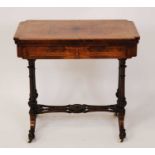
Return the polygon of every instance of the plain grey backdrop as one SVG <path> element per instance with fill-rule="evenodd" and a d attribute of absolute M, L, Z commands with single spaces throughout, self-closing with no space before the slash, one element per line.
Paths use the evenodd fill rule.
<path fill-rule="evenodd" d="M 0 120 L 1 124 L 0 131 L 0 147 L 155 147 L 155 60 L 154 42 L 155 30 L 155 20 L 153 20 L 155 13 L 155 8 L 0 8 L 0 97 Z M 101 112 L 82 114 L 70 114 L 60 113 L 40 115 L 37 119 L 36 134 L 36 139 L 30 144 L 27 143 L 27 136 L 29 128 L 29 118 L 28 111 L 29 109 L 27 104 L 29 96 L 29 81 L 28 76 L 27 61 L 17 57 L 15 43 L 14 45 L 13 37 L 19 22 L 28 19 L 126 19 L 134 21 L 141 37 L 138 47 L 138 56 L 127 61 L 126 78 L 126 96 L 127 100 L 125 125 L 127 133 L 127 137 L 123 143 L 119 142 L 118 133 L 118 120 L 112 113 L 99 113 Z M 37 85 L 39 96 L 38 103 L 43 104 L 55 105 L 78 104 L 115 104 L 116 100 L 115 93 L 117 88 L 118 66 L 118 60 L 113 60 L 104 59 L 100 60 L 40 60 L 36 61 Z"/>

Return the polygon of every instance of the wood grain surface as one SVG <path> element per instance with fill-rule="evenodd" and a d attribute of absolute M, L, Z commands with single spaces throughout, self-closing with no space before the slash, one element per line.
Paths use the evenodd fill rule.
<path fill-rule="evenodd" d="M 137 44 L 140 38 L 135 26 L 133 22 L 126 20 L 29 20 L 20 23 L 14 37 L 15 42 L 17 45 L 18 56 L 27 59 L 58 59 L 87 58 L 130 58 L 137 55 Z"/>
<path fill-rule="evenodd" d="M 139 38 L 139 35 L 133 23 L 133 22 L 125 20 L 28 20 L 30 21 L 21 22 L 15 35 L 15 39 L 24 40 L 76 40 L 105 40 L 107 39 L 110 40 L 118 39 L 116 40 L 123 39 L 134 39 Z"/>

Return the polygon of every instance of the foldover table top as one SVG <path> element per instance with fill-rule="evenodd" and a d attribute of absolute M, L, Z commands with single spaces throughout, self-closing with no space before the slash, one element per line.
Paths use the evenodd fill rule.
<path fill-rule="evenodd" d="M 139 35 L 137 31 L 133 22 L 125 20 L 27 20 L 29 21 L 21 22 L 15 35 L 15 40 L 26 41 L 39 41 L 70 40 L 128 40 L 139 39 Z"/>
<path fill-rule="evenodd" d="M 20 23 L 14 37 L 14 39 L 18 47 L 22 46 L 29 46 L 34 47 L 31 52 L 29 47 L 29 49 L 24 49 L 28 52 L 22 51 L 22 52 L 18 50 L 18 56 L 25 58 L 35 58 L 35 54 L 36 54 L 36 58 L 66 58 L 76 58 L 105 58 L 110 57 L 108 58 L 117 57 L 114 55 L 113 57 L 110 53 L 110 56 L 106 55 L 107 54 L 102 52 L 112 51 L 115 47 L 115 51 L 121 50 L 125 50 L 126 46 L 130 51 L 130 55 L 128 51 L 127 57 L 136 56 L 136 46 L 139 39 L 139 35 L 133 22 L 126 20 L 28 20 Z M 78 47 L 83 48 L 79 50 L 86 56 L 80 56 L 79 52 L 75 54 L 70 50 L 74 51 L 76 49 L 71 49 L 71 47 Z M 101 55 L 95 57 L 87 53 L 97 50 Z M 57 54 L 51 52 L 58 52 L 58 51 L 62 52 L 69 51 L 62 57 L 60 57 L 61 53 Z M 40 51 L 40 56 L 32 51 Z M 94 46 L 97 48 L 90 49 L 84 47 L 91 47 Z M 40 46 L 40 49 L 33 49 L 37 46 Z M 47 45 L 48 49 L 42 48 Z M 50 48 L 52 47 L 60 47 L 58 48 Z M 108 51 L 104 49 L 108 47 Z M 51 53 L 49 54 L 50 49 Z"/>

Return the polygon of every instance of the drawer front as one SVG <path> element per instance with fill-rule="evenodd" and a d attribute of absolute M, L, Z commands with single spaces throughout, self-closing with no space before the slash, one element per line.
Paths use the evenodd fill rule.
<path fill-rule="evenodd" d="M 22 57 L 28 59 L 51 59 L 49 58 L 58 59 L 67 59 L 78 58 L 79 53 L 78 52 L 78 48 L 66 47 L 23 47 L 22 50 Z"/>
<path fill-rule="evenodd" d="M 127 50 L 127 48 L 122 46 L 100 46 L 81 47 L 56 47 L 50 46 L 46 47 L 39 47 L 35 46 L 37 47 L 20 47 L 18 51 L 18 56 L 27 59 L 78 59 L 97 58 L 126 58 L 131 57 L 130 55 L 131 53 L 131 49 Z M 132 57 L 134 52 L 133 50 L 132 53 Z M 136 49 L 135 51 L 136 52 Z"/>
<path fill-rule="evenodd" d="M 88 58 L 86 57 L 91 58 L 126 58 L 127 56 L 126 48 L 122 47 L 113 47 L 97 46 L 94 46 L 90 47 L 83 47 L 79 48 L 79 52 L 80 58 Z"/>

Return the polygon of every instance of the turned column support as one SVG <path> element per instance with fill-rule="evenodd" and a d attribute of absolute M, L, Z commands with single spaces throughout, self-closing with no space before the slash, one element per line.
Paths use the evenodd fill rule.
<path fill-rule="evenodd" d="M 118 99 L 117 100 L 117 107 L 116 109 L 118 117 L 119 127 L 120 134 L 119 135 L 121 142 L 123 142 L 123 141 L 126 136 L 126 134 L 124 126 L 125 109 L 126 104 L 127 104 L 125 96 L 125 73 L 126 63 L 126 59 L 119 59 L 119 73 L 118 88 L 116 95 Z"/>
<path fill-rule="evenodd" d="M 28 60 L 29 77 L 30 83 L 30 95 L 28 104 L 30 108 L 29 115 L 30 113 L 30 128 L 28 136 L 29 140 L 30 143 L 35 137 L 35 128 L 36 122 L 37 106 L 37 100 L 38 94 L 36 88 L 35 70 L 35 60 L 31 59 L 33 60 Z"/>

